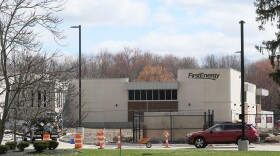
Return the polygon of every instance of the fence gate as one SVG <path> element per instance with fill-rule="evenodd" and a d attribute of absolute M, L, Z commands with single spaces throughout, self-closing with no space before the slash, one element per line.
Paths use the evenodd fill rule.
<path fill-rule="evenodd" d="M 146 136 L 146 132 L 156 132 L 160 133 L 164 131 L 165 129 L 169 131 L 169 135 L 170 142 L 175 141 L 174 139 L 176 134 L 176 133 L 183 132 L 187 130 L 195 131 L 199 130 L 203 130 L 212 126 L 213 126 L 214 122 L 214 111 L 212 110 L 213 111 L 208 110 L 208 112 L 205 112 L 200 115 L 181 115 L 173 114 L 176 112 L 170 112 L 170 114 L 166 115 L 154 115 L 144 116 L 144 112 L 142 111 L 134 111 L 133 114 L 133 121 L 132 119 L 133 125 L 133 141 L 136 142 L 136 141 L 144 136 Z M 158 127 L 154 128 L 150 128 L 146 126 L 144 128 L 144 117 L 146 121 L 151 121 L 157 119 L 159 119 L 160 118 L 158 117 L 167 119 L 168 121 L 167 125 L 161 125 Z M 198 126 L 188 125 L 190 126 L 180 125 L 181 120 L 182 121 L 187 121 L 194 120 L 192 119 L 201 121 L 201 125 L 197 127 Z M 168 127 L 168 129 L 165 128 Z"/>
<path fill-rule="evenodd" d="M 143 123 L 142 121 L 141 123 L 141 117 L 143 122 L 143 119 L 143 115 L 142 116 L 141 113 L 141 112 L 133 112 L 133 140 L 134 142 L 141 138 L 141 128 Z M 142 113 L 142 115 L 143 113 L 142 111 Z"/>

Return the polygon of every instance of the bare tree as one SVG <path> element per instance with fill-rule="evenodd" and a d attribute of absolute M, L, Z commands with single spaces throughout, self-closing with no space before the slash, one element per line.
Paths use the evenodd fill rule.
<path fill-rule="evenodd" d="M 136 83 L 137 82 L 170 82 L 175 81 L 175 80 L 170 72 L 166 69 L 161 66 L 146 66 L 139 74 L 136 80 L 135 78 Z"/>
<path fill-rule="evenodd" d="M 266 59 L 263 59 L 251 64 L 248 68 L 249 68 L 249 72 L 247 76 L 248 81 L 253 83 L 257 85 L 257 87 L 263 88 L 269 90 L 269 96 L 263 98 L 264 102 L 263 104 L 262 102 L 262 108 L 264 108 L 266 110 L 274 111 L 275 113 L 279 113 L 280 103 L 279 104 L 280 99 L 279 94 L 279 87 L 268 74 L 274 71 L 274 70 L 270 63 L 270 60 Z"/>
<path fill-rule="evenodd" d="M 55 16 L 55 13 L 61 11 L 65 0 L 35 0 L 37 1 L 29 0 L 0 0 L 0 40 L 1 60 L 0 75 L 2 76 L 1 80 L 4 84 L 5 88 L 1 93 L 5 95 L 4 102 L 2 106 L 3 110 L 3 115 L 0 124 L 0 143 L 2 142 L 5 126 L 10 109 L 12 108 L 16 98 L 25 89 L 32 87 L 39 82 L 59 76 L 50 68 L 43 68 L 50 65 L 50 58 L 54 57 L 56 53 L 52 54 L 39 54 L 42 50 L 42 43 L 38 40 L 40 33 L 35 30 L 41 27 L 49 31 L 53 36 L 55 40 L 63 39 L 64 37 L 63 33 L 56 26 L 61 23 L 61 19 Z M 21 66 L 13 66 L 13 55 L 13 53 L 17 60 L 14 64 L 19 63 Z M 24 57 L 19 53 L 25 53 Z"/>
<path fill-rule="evenodd" d="M 217 56 L 213 55 L 215 54 L 211 54 L 209 55 L 208 55 L 203 58 L 202 59 L 202 67 L 205 68 L 219 68 L 219 65 Z"/>

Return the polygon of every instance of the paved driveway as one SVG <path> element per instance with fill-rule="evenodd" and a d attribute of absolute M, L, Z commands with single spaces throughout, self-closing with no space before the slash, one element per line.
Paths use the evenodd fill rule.
<path fill-rule="evenodd" d="M 162 149 L 166 150 L 183 149 L 196 149 L 193 145 L 183 144 L 170 144 L 170 148 L 165 148 L 165 144 L 153 144 L 151 148 L 145 148 L 147 147 L 143 144 L 131 143 L 123 143 L 122 145 L 122 149 Z M 249 151 L 279 151 L 280 153 L 280 144 L 250 144 L 249 147 Z M 238 146 L 234 144 L 230 144 L 228 145 L 218 145 L 208 146 L 201 150 L 233 150 L 237 151 L 238 150 Z M 73 144 L 62 142 L 61 141 L 58 148 L 65 149 L 72 149 L 76 146 Z M 105 149 L 117 149 L 117 144 L 115 144 L 109 143 L 104 146 Z M 83 148 L 90 149 L 98 149 L 99 147 L 100 146 L 92 145 L 83 145 Z"/>

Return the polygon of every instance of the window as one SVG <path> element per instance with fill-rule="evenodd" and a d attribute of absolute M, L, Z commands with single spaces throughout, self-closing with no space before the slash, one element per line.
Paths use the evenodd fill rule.
<path fill-rule="evenodd" d="M 158 91 L 159 90 L 153 90 L 153 100 L 159 100 Z"/>
<path fill-rule="evenodd" d="M 128 99 L 133 101 L 134 100 L 166 100 L 177 100 L 177 90 L 129 90 L 128 93 Z"/>
<path fill-rule="evenodd" d="M 161 90 L 159 91 L 160 93 L 160 100 L 165 100 L 165 90 Z"/>
<path fill-rule="evenodd" d="M 129 100 L 134 100 L 134 90 L 129 90 Z"/>
<path fill-rule="evenodd" d="M 47 107 L 47 101 L 46 90 L 44 90 L 43 101 L 44 99 L 44 107 Z"/>
<path fill-rule="evenodd" d="M 42 106 L 41 105 L 41 93 L 42 92 L 38 91 L 38 107 Z"/>
<path fill-rule="evenodd" d="M 177 90 L 172 90 L 172 100 L 177 100 Z"/>
<path fill-rule="evenodd" d="M 146 90 L 141 90 L 141 100 L 146 100 Z"/>
<path fill-rule="evenodd" d="M 222 127 L 219 125 L 212 128 L 213 133 L 214 132 L 217 132 L 222 130 Z"/>
<path fill-rule="evenodd" d="M 171 90 L 166 90 L 166 100 L 171 100 Z"/>
<path fill-rule="evenodd" d="M 233 125 L 232 129 L 235 130 L 241 130 L 242 129 L 242 125 Z"/>
<path fill-rule="evenodd" d="M 235 125 L 224 125 L 224 130 L 233 130 L 235 128 L 233 126 Z"/>
<path fill-rule="evenodd" d="M 147 90 L 147 100 L 152 100 L 153 98 L 153 91 L 151 90 Z"/>
<path fill-rule="evenodd" d="M 135 100 L 140 100 L 140 90 L 135 90 Z"/>

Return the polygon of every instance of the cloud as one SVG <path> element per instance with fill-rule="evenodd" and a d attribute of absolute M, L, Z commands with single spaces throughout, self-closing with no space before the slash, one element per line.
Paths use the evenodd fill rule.
<path fill-rule="evenodd" d="M 243 20 L 246 22 L 244 26 L 245 42 L 245 56 L 255 60 L 262 57 L 255 48 L 255 44 L 261 44 L 262 40 L 274 38 L 275 28 L 269 27 L 264 33 L 258 30 L 258 24 L 255 20 L 256 15 L 253 0 L 222 0 L 166 0 L 162 1 L 142 0 L 83 0 L 82 2 L 75 0 L 69 0 L 69 1 L 63 13 L 67 22 L 79 23 L 88 28 L 86 34 L 92 34 L 93 38 L 87 38 L 82 40 L 91 43 L 86 45 L 83 41 L 84 47 L 95 52 L 104 49 L 114 52 L 118 52 L 125 47 L 131 47 L 138 48 L 161 54 L 172 53 L 178 56 L 193 56 L 199 59 L 208 54 L 234 54 L 234 52 L 240 50 L 240 26 L 239 21 Z M 120 31 L 117 36 L 107 33 L 105 28 L 103 33 L 97 33 L 89 30 L 95 26 L 108 28 L 111 30 Z M 130 32 L 122 29 L 130 26 Z M 131 31 L 135 27 L 135 33 Z"/>
<path fill-rule="evenodd" d="M 69 0 L 63 12 L 63 16 L 64 16 L 66 20 L 77 23 L 83 23 L 84 25 L 101 26 L 115 25 L 120 26 L 137 26 L 145 24 L 146 21 L 149 15 L 149 8 L 145 2 L 129 0 L 84 0 L 80 1 L 76 0 Z"/>

